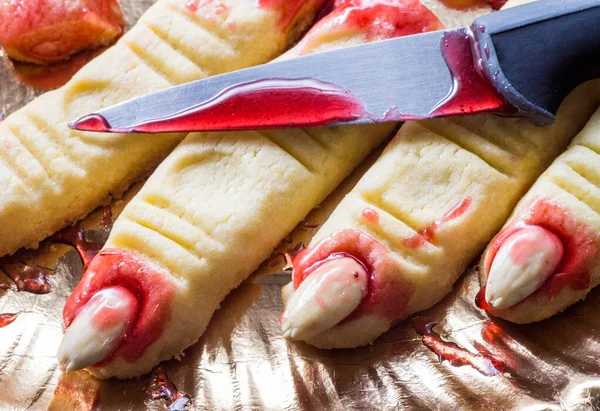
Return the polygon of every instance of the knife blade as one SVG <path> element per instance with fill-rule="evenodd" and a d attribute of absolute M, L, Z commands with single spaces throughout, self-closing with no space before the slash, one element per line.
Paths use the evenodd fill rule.
<path fill-rule="evenodd" d="M 471 27 L 427 33 L 371 43 L 264 65 L 196 81 L 139 97 L 85 116 L 68 125 L 83 131 L 154 133 L 160 132 L 234 130 L 372 123 L 491 112 L 505 115 L 524 116 L 539 124 L 550 124 L 562 99 L 577 85 L 600 75 L 600 0 L 542 0 L 498 12 L 476 19 Z"/>

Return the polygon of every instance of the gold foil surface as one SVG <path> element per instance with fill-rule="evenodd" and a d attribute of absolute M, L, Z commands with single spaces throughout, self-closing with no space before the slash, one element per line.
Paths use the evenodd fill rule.
<path fill-rule="evenodd" d="M 164 363 L 151 374 L 132 380 L 96 380 L 84 371 L 62 375 L 54 355 L 61 338 L 61 314 L 64 303 L 81 276 L 82 260 L 75 248 L 49 240 L 42 243 L 39 250 L 19 253 L 16 258 L 28 262 L 45 273 L 51 292 L 44 294 L 18 292 L 16 283 L 0 270 L 0 324 L 6 325 L 0 329 L 0 410 L 182 410 L 186 409 L 211 410 L 393 410 L 397 409 L 468 410 L 587 410 L 600 409 L 600 291 L 594 291 L 582 302 L 553 318 L 537 324 L 520 326 L 489 317 L 474 305 L 475 295 L 479 288 L 475 264 L 456 285 L 453 292 L 440 303 L 417 318 L 400 323 L 370 346 L 349 350 L 319 350 L 305 344 L 286 342 L 280 333 L 281 289 L 290 279 L 289 273 L 283 273 L 286 252 L 308 241 L 335 206 L 379 154 L 375 152 L 323 205 L 315 209 L 275 251 L 269 260 L 223 302 L 200 341 L 188 349 L 181 358 Z M 0 109 L 6 116 L 41 92 L 15 81 L 10 63 L 6 61 L 0 67 Z M 99 209 L 79 224 L 85 232 L 85 244 L 102 244 L 110 230 Z M 151 0 L 130 0 L 121 2 L 131 25 L 150 4 Z M 139 184 L 111 206 L 114 218 L 138 188 Z M 433 326 L 432 333 L 422 336 L 422 331 Z"/>

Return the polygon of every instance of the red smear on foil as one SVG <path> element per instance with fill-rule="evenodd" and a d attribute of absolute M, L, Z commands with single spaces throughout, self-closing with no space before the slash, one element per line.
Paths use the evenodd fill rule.
<path fill-rule="evenodd" d="M 91 261 L 98 253 L 104 244 L 93 243 L 86 240 L 85 235 L 85 230 L 80 226 L 80 222 L 74 225 L 66 228 L 53 235 L 49 239 L 54 242 L 68 245 L 73 247 L 78 253 L 84 265 L 83 269 L 85 272 Z M 107 228 L 112 224 L 112 215 L 110 207 L 107 206 L 103 208 L 102 224 Z"/>
<path fill-rule="evenodd" d="M 469 366 L 486 376 L 492 376 L 502 374 L 505 368 L 504 363 L 487 353 L 473 353 L 452 342 L 444 341 L 438 333 L 433 330 L 437 322 L 423 317 L 414 317 L 411 321 L 412 326 L 418 334 L 422 336 L 422 340 L 424 345 L 437 356 L 440 362 L 446 361 L 453 366 L 460 367 L 465 366 Z"/>
<path fill-rule="evenodd" d="M 191 405 L 191 400 L 190 395 L 180 392 L 169 378 L 166 372 L 162 366 L 160 366 L 153 372 L 151 383 L 147 390 L 147 393 L 153 401 L 164 399 L 169 411 L 180 411 Z"/>
<path fill-rule="evenodd" d="M 434 243 L 435 239 L 435 235 L 439 228 L 453 220 L 458 218 L 467 212 L 472 202 L 471 197 L 465 197 L 454 207 L 449 211 L 439 220 L 434 221 L 426 227 L 420 230 L 414 235 L 404 240 L 403 241 L 403 245 L 408 248 L 416 248 L 422 246 L 425 242 Z"/>
<path fill-rule="evenodd" d="M 51 292 L 52 287 L 48 280 L 54 273 L 54 269 L 41 266 L 35 263 L 35 258 L 32 251 L 22 251 L 14 255 L 2 258 L 0 261 L 0 267 L 15 283 L 19 292 L 28 292 L 34 294 L 46 294 Z M 102 247 L 102 244 L 88 242 L 85 238 L 85 230 L 77 223 L 58 232 L 49 238 L 51 242 L 69 245 L 75 249 L 81 258 L 85 270 L 93 257 L 97 254 Z M 110 207 L 103 207 L 103 213 L 101 221 L 105 228 L 109 228 L 112 224 L 112 216 Z M 6 290 L 10 287 L 1 283 L 0 288 Z"/>
<path fill-rule="evenodd" d="M 108 287 L 119 286 L 127 289 L 138 299 L 139 305 L 138 316 L 130 333 L 124 337 L 113 357 L 120 357 L 132 363 L 142 356 L 146 349 L 161 336 L 165 325 L 171 319 L 171 303 L 175 289 L 174 284 L 141 257 L 131 252 L 115 249 L 104 249 L 94 258 L 79 284 L 68 299 L 63 312 L 63 323 L 67 329 L 85 304 L 99 291 Z"/>
<path fill-rule="evenodd" d="M 46 294 L 51 292 L 51 286 L 47 279 L 55 273 L 52 269 L 38 265 L 34 261 L 34 257 L 28 252 L 23 252 L 15 255 L 2 258 L 0 263 L 0 267 L 16 285 L 19 292 L 28 292 L 34 294 Z M 10 287 L 2 287 L 2 289 L 7 289 Z"/>
<path fill-rule="evenodd" d="M 0 328 L 6 327 L 14 322 L 20 314 L 21 313 L 3 313 L 5 314 L 0 314 Z"/>

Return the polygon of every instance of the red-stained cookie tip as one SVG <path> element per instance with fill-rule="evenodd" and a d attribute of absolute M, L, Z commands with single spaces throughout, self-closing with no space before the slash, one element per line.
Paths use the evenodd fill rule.
<path fill-rule="evenodd" d="M 63 321 L 65 328 L 69 327 L 88 301 L 101 290 L 113 287 L 127 290 L 138 302 L 137 317 L 133 322 L 133 327 L 122 340 L 113 356 L 122 358 L 130 362 L 134 362 L 144 354 L 145 350 L 161 336 L 171 317 L 171 303 L 175 290 L 174 284 L 141 256 L 131 252 L 113 248 L 109 248 L 102 251 L 96 256 L 83 276 L 81 281 L 69 298 L 65 306 L 63 314 Z M 109 325 L 113 322 L 112 313 L 97 318 L 101 325 L 104 321 Z"/>

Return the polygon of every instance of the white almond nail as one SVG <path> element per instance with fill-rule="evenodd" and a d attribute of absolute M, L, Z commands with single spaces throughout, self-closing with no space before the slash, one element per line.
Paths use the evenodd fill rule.
<path fill-rule="evenodd" d="M 548 277 L 554 273 L 563 256 L 563 246 L 559 238 L 553 233 L 539 226 L 528 226 L 517 231 L 506 239 L 499 249 L 491 265 L 487 280 L 485 296 L 487 302 L 493 309 L 503 309 L 513 306 L 530 295 L 544 283 Z"/>
<path fill-rule="evenodd" d="M 364 267 L 351 257 L 341 257 L 326 262 L 309 274 L 291 296 L 282 318 L 282 330 L 284 337 L 293 340 L 305 340 L 332 328 L 355 310 L 367 293 L 368 276 Z"/>
<path fill-rule="evenodd" d="M 66 331 L 57 353 L 57 357 L 61 368 L 66 371 L 74 371 L 94 365 L 107 358 L 115 351 L 123 335 L 127 330 L 130 323 L 135 320 L 138 310 L 138 302 L 131 292 L 121 287 L 110 287 L 97 292 L 85 305 Z"/>

